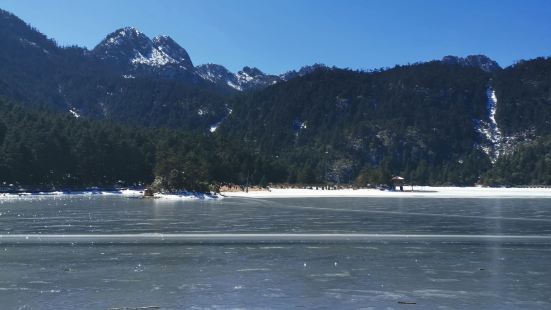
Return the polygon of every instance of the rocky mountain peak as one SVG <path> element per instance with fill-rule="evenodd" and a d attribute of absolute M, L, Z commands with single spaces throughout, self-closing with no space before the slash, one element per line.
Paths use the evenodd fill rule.
<path fill-rule="evenodd" d="M 111 33 L 94 48 L 92 52 L 100 58 L 105 59 L 115 60 L 122 63 L 130 63 L 135 56 L 146 54 L 152 49 L 152 42 L 147 36 L 133 27 L 124 27 L 126 28 L 121 28 Z"/>
<path fill-rule="evenodd" d="M 189 69 L 193 68 L 193 65 L 189 55 L 186 50 L 182 47 L 169 36 L 163 35 L 154 37 L 152 41 L 155 48 L 160 52 L 171 58 L 181 66 Z"/>
<path fill-rule="evenodd" d="M 134 27 L 126 27 L 117 30 L 110 34 L 93 49 L 92 53 L 99 58 L 116 64 L 121 68 L 124 75 L 138 75 L 157 76 L 162 78 L 177 79 L 189 79 L 193 72 L 194 68 L 191 60 L 186 50 L 179 45 L 169 36 L 158 36 L 152 39 L 147 36 Z"/>
<path fill-rule="evenodd" d="M 136 43 L 145 43 L 150 40 L 148 37 L 137 29 L 133 27 L 125 27 L 116 30 L 113 32 L 107 35 L 105 39 L 99 45 L 119 45 L 131 42 Z"/>
<path fill-rule="evenodd" d="M 242 70 L 238 72 L 238 73 L 242 75 L 246 75 L 252 77 L 256 77 L 263 76 L 266 74 L 259 69 L 255 67 L 253 67 L 245 66 Z"/>
<path fill-rule="evenodd" d="M 212 64 L 203 64 L 195 67 L 195 72 L 198 76 L 204 80 L 212 83 L 219 86 L 224 87 L 230 87 L 237 90 L 241 90 L 241 86 L 238 84 L 236 76 L 226 68 L 224 66 L 216 64 Z"/>

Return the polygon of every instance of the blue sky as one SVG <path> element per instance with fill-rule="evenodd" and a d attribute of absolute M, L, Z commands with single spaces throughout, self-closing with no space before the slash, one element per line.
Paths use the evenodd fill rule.
<path fill-rule="evenodd" d="M 194 64 L 219 63 L 235 71 L 246 65 L 258 67 L 265 72 L 279 73 L 315 62 L 356 69 L 370 69 L 441 58 L 446 55 L 486 54 L 505 67 L 517 60 L 551 55 L 551 1 L 543 0 L 383 0 L 378 1 L 362 0 L 276 0 L 200 0 L 196 1 L 174 0 L 0 0 L 0 8 L 10 11 L 64 45 L 75 44 L 92 48 L 113 30 L 125 26 L 134 26 L 151 37 L 161 34 L 170 35 L 189 52 Z"/>

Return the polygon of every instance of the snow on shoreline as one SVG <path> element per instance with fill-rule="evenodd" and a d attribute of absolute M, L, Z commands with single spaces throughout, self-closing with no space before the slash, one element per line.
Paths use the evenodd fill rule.
<path fill-rule="evenodd" d="M 551 198 L 551 188 L 499 188 L 477 187 L 442 187 L 414 186 L 414 191 L 406 187 L 404 192 L 396 191 L 383 191 L 375 189 L 359 189 L 355 190 L 351 189 L 331 190 L 299 189 L 271 189 L 267 191 L 231 192 L 222 192 L 223 196 L 228 197 L 251 198 L 296 198 L 347 197 L 412 198 Z"/>
<path fill-rule="evenodd" d="M 113 196 L 136 197 L 143 197 L 143 191 L 137 190 L 123 189 L 125 190 L 96 190 L 74 191 L 63 191 L 41 192 L 32 192 L 10 193 L 0 193 L 0 200 L 7 199 L 22 199 L 45 198 L 80 197 L 103 196 Z"/>
<path fill-rule="evenodd" d="M 158 200 L 210 200 L 221 199 L 225 197 L 246 198 L 336 198 L 355 198 L 367 197 L 378 198 L 411 198 L 551 198 L 551 188 L 500 188 L 478 187 L 444 187 L 414 186 L 414 190 L 406 186 L 404 192 L 396 191 L 383 191 L 375 189 L 357 189 L 323 190 L 290 188 L 282 189 L 273 188 L 269 191 L 225 192 L 218 194 L 186 192 L 171 194 L 156 193 L 152 198 Z M 132 198 L 143 198 L 143 190 L 134 190 L 127 189 L 111 191 L 81 191 L 63 192 L 59 191 L 51 192 L 21 193 L 0 193 L 0 201 L 7 200 L 82 197 L 107 196 L 116 196 Z"/>
<path fill-rule="evenodd" d="M 27 199 L 58 198 L 84 197 L 103 196 L 118 196 L 132 198 L 143 198 L 144 194 L 143 190 L 123 189 L 125 190 L 112 190 L 103 191 L 99 190 L 79 191 L 68 191 L 38 192 L 6 193 L 0 193 L 0 201 L 4 200 Z M 154 199 L 173 200 L 191 200 L 200 199 L 205 200 L 222 198 L 222 196 L 217 194 L 196 193 L 190 192 L 184 192 L 176 194 L 164 194 L 158 193 L 154 194 Z"/>
<path fill-rule="evenodd" d="M 157 198 L 167 200 L 178 200 L 195 199 L 206 200 L 219 199 L 224 197 L 218 194 L 205 193 L 187 192 L 182 192 L 184 193 L 173 194 L 169 194 L 155 193 L 153 198 Z"/>

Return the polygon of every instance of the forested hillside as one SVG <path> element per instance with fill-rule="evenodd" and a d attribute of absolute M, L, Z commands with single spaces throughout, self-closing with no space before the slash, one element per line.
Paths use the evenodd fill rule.
<path fill-rule="evenodd" d="M 337 69 L 319 70 L 312 74 L 265 90 L 240 97 L 233 104 L 234 112 L 220 130 L 230 136 L 240 140 L 251 148 L 274 158 L 284 158 L 292 168 L 289 177 L 290 182 L 351 182 L 362 172 L 370 183 L 384 183 L 390 175 L 404 175 L 418 183 L 433 184 L 474 184 L 479 175 L 490 166 L 490 161 L 479 146 L 484 138 L 477 130 L 475 120 L 487 119 L 486 100 L 486 89 L 490 76 L 481 69 L 432 62 L 400 67 L 385 71 L 365 73 Z"/>
<path fill-rule="evenodd" d="M 537 139 L 520 145 L 516 151 L 511 154 L 506 155 L 501 158 L 489 172 L 485 174 L 483 183 L 489 185 L 551 185 L 551 136 L 545 136 Z"/>
<path fill-rule="evenodd" d="M 505 135 L 512 135 L 528 131 L 532 131 L 538 135 L 542 135 L 551 133 L 551 58 L 545 58 L 541 57 L 536 59 L 527 61 L 521 61 L 514 65 L 496 74 L 493 83 L 494 83 L 499 104 L 496 117 Z"/>
<path fill-rule="evenodd" d="M 510 144 L 510 140 L 514 141 L 513 150 L 503 155 L 483 179 L 486 184 L 501 185 L 533 184 L 538 185 L 544 184 L 551 185 L 551 72 L 551 58 L 539 58 L 527 61 L 521 61 L 510 67 L 506 68 L 495 76 L 493 82 L 495 86 L 498 103 L 496 117 L 503 135 L 504 143 Z"/>
<path fill-rule="evenodd" d="M 277 167 L 221 139 L 166 129 L 140 129 L 121 126 L 98 121 L 78 119 L 65 115 L 59 115 L 46 111 L 32 110 L 0 101 L 0 177 L 4 185 L 9 184 L 39 186 L 46 189 L 75 188 L 94 186 L 117 186 L 150 185 L 156 177 L 165 189 L 207 190 L 212 186 L 222 182 L 245 183 L 247 178 L 247 171 L 251 175 L 263 175 L 278 176 Z"/>
<path fill-rule="evenodd" d="M 0 96 L 19 103 L 36 106 L 46 106 L 61 113 L 125 123 L 135 126 L 168 127 L 207 131 L 209 127 L 227 115 L 227 110 L 223 103 L 223 98 L 229 93 L 203 81 L 190 82 L 176 79 L 160 79 L 153 76 L 134 77 L 121 75 L 120 68 L 95 56 L 85 49 L 77 47 L 60 47 L 54 42 L 10 13 L 0 10 Z"/>

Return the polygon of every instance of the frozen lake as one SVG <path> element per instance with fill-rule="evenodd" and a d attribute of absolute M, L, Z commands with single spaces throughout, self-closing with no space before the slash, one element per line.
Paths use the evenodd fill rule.
<path fill-rule="evenodd" d="M 0 297 L 3 309 L 94 309 L 156 307 L 163 309 L 195 308 L 200 309 L 289 309 L 296 308 L 337 309 L 542 309 L 551 308 L 551 206 L 549 199 L 324 198 L 254 199 L 231 198 L 209 201 L 176 201 L 99 197 L 50 198 L 0 201 L 0 234 L 4 236 L 20 236 L 10 241 L 0 239 Z M 84 238 L 58 243 L 48 241 L 29 243 L 26 237 L 63 234 L 92 236 L 125 235 L 133 237 L 131 244 L 114 238 L 92 244 Z M 245 236 L 235 240 L 219 239 L 212 241 L 191 242 L 184 236 L 197 235 Z M 176 234 L 183 237 L 163 242 L 140 240 L 140 234 Z M 277 236 L 292 236 L 309 234 L 312 239 L 294 238 L 279 240 Z M 363 234 L 361 240 L 346 241 L 349 234 Z M 260 234 L 261 239 L 246 238 L 250 234 Z M 337 236 L 334 240 L 326 240 L 325 233 Z"/>

